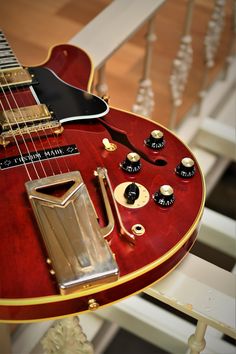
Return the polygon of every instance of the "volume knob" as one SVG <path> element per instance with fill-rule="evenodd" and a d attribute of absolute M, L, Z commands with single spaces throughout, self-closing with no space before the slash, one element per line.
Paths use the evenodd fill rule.
<path fill-rule="evenodd" d="M 191 158 L 185 157 L 187 158 L 183 158 L 180 163 L 176 168 L 176 174 L 181 177 L 184 178 L 189 178 L 193 177 L 195 173 L 195 169 L 194 162 Z"/>
<path fill-rule="evenodd" d="M 159 191 L 156 192 L 153 197 L 154 201 L 161 206 L 166 207 L 167 207 L 171 206 L 174 202 L 175 199 L 174 196 L 173 188 L 169 185 L 162 185 L 159 190 Z"/>
<path fill-rule="evenodd" d="M 152 149 L 157 150 L 158 150 L 164 147 L 165 143 L 163 132 L 159 130 L 153 130 L 150 135 L 145 141 L 145 145 Z"/>
<path fill-rule="evenodd" d="M 141 168 L 140 155 L 135 152 L 131 152 L 127 154 L 126 158 L 120 165 L 122 169 L 129 173 L 137 173 Z"/>

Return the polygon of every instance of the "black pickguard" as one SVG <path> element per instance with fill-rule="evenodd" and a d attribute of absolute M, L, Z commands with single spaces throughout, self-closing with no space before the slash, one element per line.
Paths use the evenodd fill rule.
<path fill-rule="evenodd" d="M 69 85 L 56 76 L 51 70 L 43 67 L 29 68 L 30 73 L 34 75 L 36 82 L 33 86 L 35 92 L 41 103 L 47 105 L 51 112 L 53 110 L 53 115 L 56 120 L 62 121 L 73 120 L 77 117 L 77 119 L 85 119 L 103 117 L 108 111 L 108 107 L 105 101 L 98 97 L 80 89 Z"/>

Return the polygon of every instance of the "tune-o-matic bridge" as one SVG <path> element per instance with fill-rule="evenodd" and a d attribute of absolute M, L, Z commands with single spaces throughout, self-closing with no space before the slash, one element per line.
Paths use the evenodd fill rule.
<path fill-rule="evenodd" d="M 107 214 L 108 224 L 104 227 L 100 227 L 97 219 L 97 215 L 87 189 L 82 179 L 80 172 L 76 171 L 27 182 L 26 187 L 30 201 L 34 211 L 48 254 L 52 268 L 55 273 L 60 291 L 63 294 L 71 293 L 81 289 L 116 280 L 119 274 L 119 270 L 111 250 L 105 237 L 109 235 L 114 227 L 114 220 L 105 187 L 103 169 L 98 169 L 99 181 Z"/>
<path fill-rule="evenodd" d="M 38 136 L 50 134 L 54 133 L 59 135 L 63 130 L 60 122 L 53 120 L 51 114 L 45 104 L 39 104 L 35 105 L 14 108 L 0 112 L 0 145 L 6 146 L 10 142 L 14 140 L 14 137 L 29 134 L 34 137 L 34 135 Z"/>
<path fill-rule="evenodd" d="M 0 83 L 1 87 L 5 87 L 7 88 L 12 86 L 21 85 L 28 85 L 32 83 L 32 77 L 28 71 L 28 70 L 24 68 L 19 66 L 19 67 L 10 68 L 6 69 L 2 69 L 0 72 Z M 4 59 L 1 59 L 2 63 Z"/>

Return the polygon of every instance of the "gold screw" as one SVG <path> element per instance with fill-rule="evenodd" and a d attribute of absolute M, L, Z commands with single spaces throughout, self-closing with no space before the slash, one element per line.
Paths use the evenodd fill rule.
<path fill-rule="evenodd" d="M 92 311 L 93 311 L 99 308 L 99 304 L 97 303 L 95 299 L 90 299 L 88 302 L 88 306 L 89 304 L 88 309 Z"/>

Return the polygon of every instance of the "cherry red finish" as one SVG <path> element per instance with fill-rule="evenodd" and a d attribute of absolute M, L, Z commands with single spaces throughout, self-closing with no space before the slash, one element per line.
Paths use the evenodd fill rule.
<path fill-rule="evenodd" d="M 1 193 L 0 206 L 0 228 L 1 232 L 0 255 L 0 320 L 11 321 L 20 321 L 40 319 L 71 314 L 87 310 L 89 300 L 94 299 L 101 305 L 108 304 L 138 291 L 156 281 L 176 266 L 189 250 L 195 240 L 204 202 L 204 183 L 197 163 L 195 160 L 196 174 L 192 179 L 182 179 L 175 174 L 175 168 L 185 156 L 195 159 L 185 145 L 169 131 L 155 123 L 127 112 L 111 108 L 105 118 L 89 121 L 66 123 L 64 133 L 57 138 L 51 137 L 41 140 L 27 141 L 27 150 L 24 143 L 19 143 L 22 152 L 40 150 L 56 146 L 76 144 L 81 154 L 37 163 L 37 173 L 32 165 L 27 165 L 32 179 L 45 177 L 44 171 L 49 175 L 76 170 L 79 170 L 88 189 L 102 226 L 105 222 L 101 198 L 93 172 L 99 166 L 106 167 L 113 188 L 124 181 L 137 182 L 146 187 L 150 195 L 150 200 L 144 207 L 132 210 L 120 205 L 119 210 L 125 227 L 130 230 L 133 225 L 138 223 L 143 225 L 146 231 L 144 235 L 137 237 L 135 245 L 131 245 L 121 236 L 117 224 L 111 235 L 110 247 L 115 254 L 120 271 L 119 281 L 74 294 L 73 298 L 59 294 L 55 280 L 50 274 L 46 259 L 46 254 L 24 186 L 28 178 L 24 165 L 0 171 L 0 189 Z M 85 90 L 90 76 L 91 64 L 86 54 L 79 49 L 68 45 L 54 47 L 49 60 L 43 65 L 52 69 L 65 81 Z M 174 188 L 175 198 L 174 206 L 165 209 L 155 204 L 151 196 L 164 184 L 169 184 Z M 141 171 L 136 174 L 129 175 L 122 170 L 119 165 L 130 151 L 140 152 L 142 166 Z M 166 146 L 158 152 L 153 151 L 145 146 L 144 141 L 155 128 L 164 131 Z M 19 155 L 17 146 L 13 145 L 0 149 L 0 158 Z M 102 138 L 107 138 L 111 141 L 116 138 L 117 150 L 113 152 L 106 151 L 102 143 Z M 30 96 L 29 90 L 22 90 L 22 102 Z M 123 143 L 128 140 L 129 147 Z"/>

